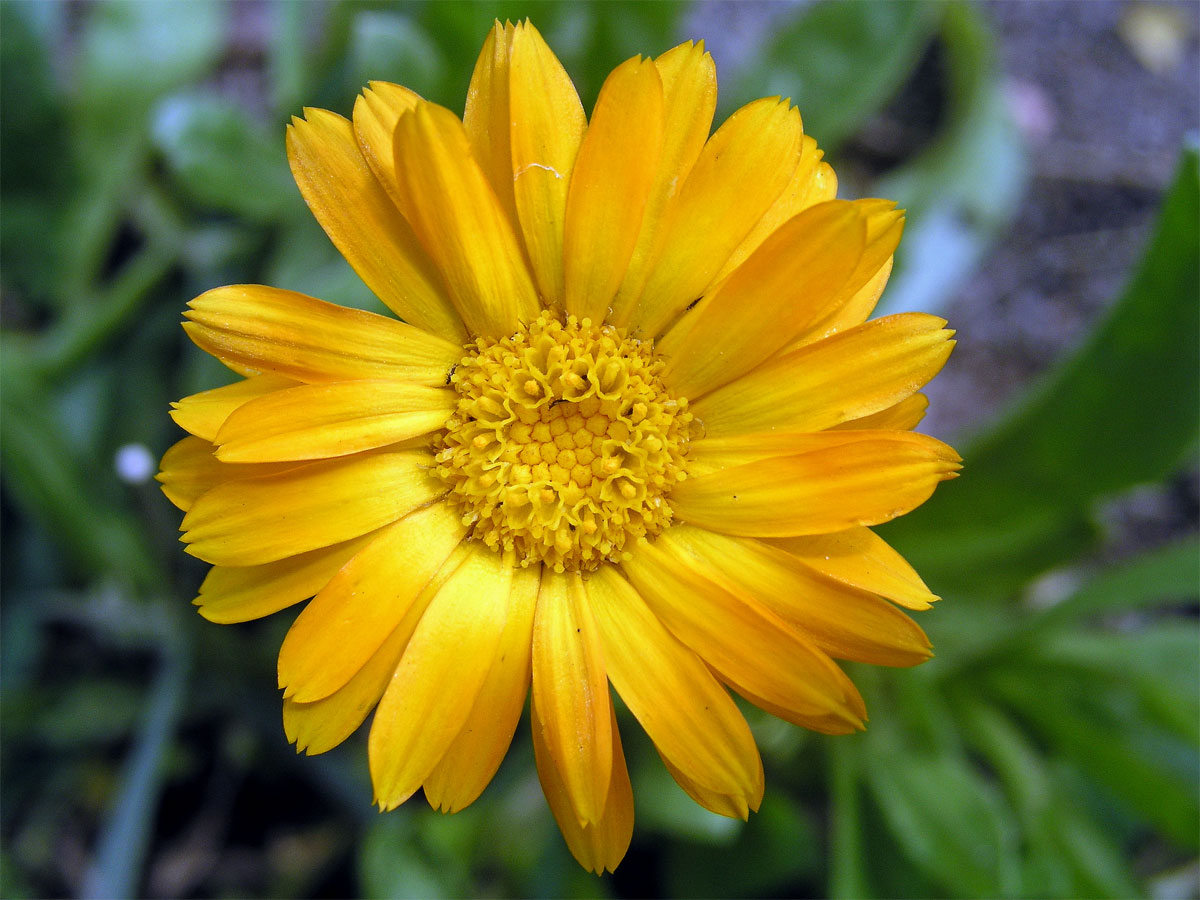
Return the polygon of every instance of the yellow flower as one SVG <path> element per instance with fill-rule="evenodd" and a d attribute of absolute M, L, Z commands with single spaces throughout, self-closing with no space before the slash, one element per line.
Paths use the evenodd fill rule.
<path fill-rule="evenodd" d="M 727 689 L 789 722 L 830 734 L 859 730 L 867 716 L 860 696 L 833 658 L 907 667 L 931 655 L 924 632 L 896 606 L 924 610 L 935 598 L 903 559 L 867 528 L 912 510 L 960 467 L 950 447 L 913 431 L 926 406 L 918 389 L 941 368 L 953 344 L 941 318 L 909 313 L 866 322 L 887 279 L 904 216 L 885 200 L 836 201 L 836 179 L 790 103 L 772 97 L 745 105 L 709 136 L 716 95 L 715 67 L 702 45 L 684 44 L 655 59 L 632 58 L 611 72 L 588 121 L 566 72 L 532 25 L 495 25 L 474 70 L 463 119 L 395 84 L 374 83 L 357 99 L 352 120 L 311 108 L 287 130 L 288 156 L 303 197 L 336 246 L 397 319 L 254 284 L 216 288 L 193 300 L 184 326 L 193 341 L 244 378 L 175 403 L 173 418 L 191 434 L 166 452 L 159 480 L 181 510 L 188 552 L 214 565 L 195 602 L 212 622 L 248 621 L 312 598 L 288 632 L 277 663 L 287 737 L 312 754 L 342 743 L 374 709 L 368 753 L 377 804 L 390 810 L 422 788 L 432 806 L 453 813 L 474 801 L 492 777 L 510 743 L 532 684 L 532 731 L 540 782 L 573 855 L 596 873 L 616 867 L 630 842 L 634 805 L 608 684 L 616 689 L 682 788 L 706 809 L 744 819 L 763 797 L 763 769 L 752 734 Z"/>

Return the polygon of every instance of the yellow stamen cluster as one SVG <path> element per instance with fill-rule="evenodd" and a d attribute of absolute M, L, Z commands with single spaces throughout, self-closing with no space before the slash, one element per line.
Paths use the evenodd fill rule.
<path fill-rule="evenodd" d="M 673 516 L 665 497 L 684 476 L 690 419 L 686 399 L 671 397 L 658 377 L 663 364 L 653 356 L 651 344 L 625 338 L 615 327 L 546 314 L 508 338 L 477 340 L 450 378 L 460 397 L 437 452 L 437 473 L 451 486 L 450 500 L 458 506 L 473 537 L 500 551 L 512 551 L 523 566 L 541 561 L 557 571 L 595 570 L 603 560 L 621 560 L 624 548 L 643 536 L 661 533 Z"/>

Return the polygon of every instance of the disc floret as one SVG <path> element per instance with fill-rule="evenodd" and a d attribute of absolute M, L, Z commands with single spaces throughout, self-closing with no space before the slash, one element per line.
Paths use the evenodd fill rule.
<path fill-rule="evenodd" d="M 501 552 L 511 552 L 522 565 L 543 562 L 558 572 L 596 569 L 604 560 L 619 561 L 637 539 L 659 533 L 671 522 L 672 511 L 667 498 L 674 485 L 684 479 L 690 415 L 685 398 L 673 398 L 658 378 L 664 362 L 654 356 L 651 343 L 624 337 L 617 328 L 569 316 L 564 319 L 547 312 L 505 339 L 477 339 L 450 377 L 460 399 L 437 449 L 437 473 L 450 485 L 450 499 L 460 510 L 470 536 Z"/>

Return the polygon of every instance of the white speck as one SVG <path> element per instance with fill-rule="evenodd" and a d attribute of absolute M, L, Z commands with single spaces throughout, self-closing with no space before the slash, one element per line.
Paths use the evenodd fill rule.
<path fill-rule="evenodd" d="M 114 468 L 119 478 L 129 484 L 143 484 L 151 478 L 156 467 L 156 460 L 145 445 L 138 443 L 132 443 L 121 446 L 117 451 L 114 458 Z"/>
<path fill-rule="evenodd" d="M 553 167 L 545 164 L 537 163 L 529 163 L 514 173 L 513 179 L 515 181 L 522 175 L 533 168 L 541 169 L 552 173 L 557 180 L 562 180 L 563 176 L 560 172 Z"/>

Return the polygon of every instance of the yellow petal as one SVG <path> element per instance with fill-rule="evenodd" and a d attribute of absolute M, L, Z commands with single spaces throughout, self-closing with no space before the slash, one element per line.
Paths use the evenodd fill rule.
<path fill-rule="evenodd" d="M 520 319 L 528 321 L 537 315 L 538 299 L 510 222 L 474 158 L 463 125 L 451 111 L 424 101 L 400 117 L 395 133 L 394 148 L 399 185 L 399 207 L 442 274 L 452 302 L 473 335 L 501 336 L 514 332 Z"/>
<path fill-rule="evenodd" d="M 721 535 L 682 524 L 672 529 L 672 538 L 707 569 L 708 575 L 734 594 L 754 596 L 813 641 L 816 646 L 833 658 L 890 666 L 913 666 L 931 657 L 929 642 L 922 630 L 910 618 L 885 600 L 821 575 L 784 550 L 752 539 Z"/>
<path fill-rule="evenodd" d="M 387 524 L 443 494 L 446 486 L 429 472 L 433 459 L 427 452 L 411 451 L 357 456 L 313 463 L 273 475 L 221 483 L 197 499 L 183 520 L 183 541 L 190 545 L 186 552 L 217 565 L 258 565 L 346 541 Z"/>
<path fill-rule="evenodd" d="M 865 429 L 884 430 L 912 430 L 923 420 L 928 404 L 928 399 L 923 393 L 915 393 L 895 404 L 871 415 L 845 421 L 834 426 L 830 430 L 861 430 Z"/>
<path fill-rule="evenodd" d="M 237 285 L 213 289 L 191 301 L 184 328 L 196 344 L 228 365 L 240 365 L 306 382 L 386 379 L 435 386 L 445 385 L 452 367 L 462 358 L 462 347 L 395 320 L 364 311 L 337 306 L 294 292 L 258 285 Z"/>
<path fill-rule="evenodd" d="M 771 236 L 709 296 L 687 312 L 659 343 L 658 351 L 669 360 L 662 379 L 677 393 L 694 401 L 715 387 L 728 383 L 759 365 L 825 313 L 829 304 L 837 298 L 862 257 L 866 228 L 856 204 L 845 201 L 833 201 L 812 207 L 787 222 Z"/>
<path fill-rule="evenodd" d="M 899 243 L 905 222 L 904 211 L 896 209 L 894 202 L 877 199 L 863 199 L 855 202 L 863 213 L 867 228 L 865 247 L 855 271 L 847 281 L 840 295 L 828 304 L 825 316 L 816 320 L 801 332 L 792 343 L 792 347 L 799 347 L 861 324 L 867 320 L 884 288 L 890 275 L 895 251 Z"/>
<path fill-rule="evenodd" d="M 397 807 L 419 789 L 465 724 L 496 656 L 505 626 L 513 569 L 512 561 L 476 543 L 463 565 L 445 583 L 426 609 L 378 706 L 367 745 L 376 801 L 383 811 Z"/>
<path fill-rule="evenodd" d="M 531 705 L 531 719 L 535 757 L 539 779 L 545 796 L 571 853 L 584 868 L 598 875 L 615 869 L 625 855 L 632 837 L 634 812 L 632 791 L 614 712 L 609 699 L 606 695 L 604 699 L 611 737 L 612 771 L 602 817 L 597 823 L 579 823 L 567 787 L 547 744 L 536 700 Z"/>
<path fill-rule="evenodd" d="M 745 798 L 741 795 L 729 795 L 714 791 L 695 782 L 682 771 L 674 766 L 660 751 L 660 757 L 668 771 L 679 786 L 698 804 L 704 808 L 719 815 L 747 820 L 750 811 L 757 811 L 760 804 L 756 803 L 747 808 Z M 763 781 L 761 758 L 758 758 L 758 780 Z"/>
<path fill-rule="evenodd" d="M 302 703 L 290 698 L 283 699 L 283 719 L 285 735 L 300 750 L 310 755 L 321 754 L 340 744 L 355 731 L 378 702 L 398 664 L 412 630 L 399 625 L 385 639 L 383 643 L 349 681 L 333 694 L 313 702 Z"/>
<path fill-rule="evenodd" d="M 520 229 L 538 286 L 546 305 L 563 302 L 563 233 L 568 189 L 574 164 L 586 127 L 584 112 L 570 78 L 536 29 L 528 22 L 518 25 L 512 37 L 509 71 L 512 182 Z"/>
<path fill-rule="evenodd" d="M 806 134 L 802 141 L 797 167 L 785 189 L 759 220 L 746 238 L 736 249 L 714 279 L 714 284 L 719 283 L 752 254 L 766 239 L 791 218 L 813 205 L 836 199 L 837 179 L 831 167 L 822 161 L 823 154 L 812 137 Z"/>
<path fill-rule="evenodd" d="M 733 114 L 707 142 L 670 209 L 670 218 L 663 223 L 662 247 L 627 324 L 633 333 L 656 337 L 690 303 L 698 298 L 735 249 L 786 186 L 796 167 L 802 134 L 798 111 L 774 97 L 752 102 Z"/>
<path fill-rule="evenodd" d="M 721 675 L 726 684 L 748 702 L 773 716 L 803 728 L 826 734 L 836 735 L 851 734 L 865 729 L 867 718 L 865 703 L 851 683 L 846 702 L 846 710 L 821 714 L 806 713 L 789 706 L 773 702 L 757 694 L 726 675 Z"/>
<path fill-rule="evenodd" d="M 654 62 L 634 57 L 615 69 L 603 85 L 574 167 L 567 203 L 564 243 L 565 308 L 568 313 L 602 322 L 623 279 L 636 242 L 648 196 L 656 176 L 663 137 L 663 105 L 661 80 Z"/>
<path fill-rule="evenodd" d="M 464 537 L 466 529 L 446 503 L 439 503 L 414 512 L 386 528 L 337 572 L 296 619 L 281 646 L 278 663 L 279 686 L 297 702 L 313 702 L 338 690 L 359 670 L 396 626 Z"/>
<path fill-rule="evenodd" d="M 765 432 L 775 429 L 816 431 L 884 410 L 918 390 L 942 368 L 954 345 L 944 319 L 919 313 L 906 313 L 875 320 L 779 357 L 694 402 L 692 412 L 703 423 L 707 437 Z"/>
<path fill-rule="evenodd" d="M 940 481 L 955 477 L 961 460 L 950 447 L 925 435 L 890 431 L 837 431 L 802 435 L 758 435 L 740 439 L 742 458 L 754 460 L 690 478 L 675 487 L 669 499 L 678 519 L 723 533 L 759 537 L 780 537 L 838 531 L 856 526 L 879 524 L 902 515 L 926 501 Z M 766 456 L 775 448 L 768 442 L 793 443 L 792 455 Z M 697 444 L 697 454 L 710 441 Z M 731 452 L 728 458 L 731 463 L 738 458 Z"/>
<path fill-rule="evenodd" d="M 386 381 L 356 381 L 303 385 L 275 392 L 244 404 L 230 415 L 217 436 L 217 458 L 226 462 L 267 462 L 329 458 L 387 446 L 440 428 L 453 411 L 457 400 L 453 390 Z"/>
<path fill-rule="evenodd" d="M 426 800 L 436 809 L 450 813 L 457 812 L 474 802 L 491 780 L 506 754 L 522 714 L 531 679 L 531 648 L 533 621 L 539 585 L 540 568 L 530 567 L 514 571 L 512 587 L 508 600 L 507 618 L 499 649 L 465 725 L 423 785 Z"/>
<path fill-rule="evenodd" d="M 750 809 L 757 809 L 763 793 L 762 765 L 752 733 L 734 702 L 697 655 L 675 638 L 651 612 L 636 591 L 609 565 L 595 571 L 586 586 L 602 644 L 606 669 L 614 687 L 651 738 L 660 754 L 689 782 L 723 798 L 719 814 L 733 804 L 736 817 L 745 819 Z"/>
<path fill-rule="evenodd" d="M 177 424 L 196 437 L 212 442 L 221 426 L 232 412 L 245 403 L 274 391 L 295 386 L 295 381 L 276 375 L 268 374 L 246 378 L 232 384 L 186 397 L 171 404 L 170 416 Z"/>
<path fill-rule="evenodd" d="M 401 115 L 413 108 L 422 98 L 408 88 L 387 82 L 372 81 L 356 100 L 352 118 L 354 131 L 361 152 L 375 177 L 394 201 L 400 194 L 395 166 L 393 146 L 394 131 Z M 415 243 L 415 236 L 405 222 L 409 237 Z"/>
<path fill-rule="evenodd" d="M 547 570 L 543 575 L 534 623 L 532 669 L 533 696 L 542 720 L 545 743 L 579 825 L 598 824 L 603 816 L 613 764 L 611 746 L 608 687 L 599 635 L 579 574 L 556 574 Z"/>
<path fill-rule="evenodd" d="M 293 175 L 309 207 L 334 244 L 366 284 L 390 309 L 407 322 L 457 343 L 465 341 L 464 327 L 444 294 L 437 271 L 416 240 L 410 227 L 362 154 L 352 122 L 327 110 L 305 109 L 306 119 L 294 118 L 287 131 L 287 149 Z"/>
<path fill-rule="evenodd" d="M 727 682 L 785 712 L 788 719 L 836 716 L 851 730 L 859 724 L 857 691 L 837 666 L 800 633 L 756 599 L 733 594 L 709 578 L 706 566 L 671 539 L 674 527 L 659 535 L 653 543 L 643 542 L 621 566 L 650 608 L 674 635 L 693 650 Z"/>
<path fill-rule="evenodd" d="M 205 579 L 194 602 L 202 616 L 211 621 L 223 624 L 247 621 L 265 616 L 312 597 L 327 584 L 340 568 L 377 534 L 373 533 L 339 544 L 258 566 L 234 567 L 214 566 Z"/>
<path fill-rule="evenodd" d="M 894 258 L 890 256 L 872 277 L 842 305 L 810 331 L 797 337 L 786 350 L 796 349 L 805 345 L 862 324 L 866 321 L 874 310 L 888 282 L 893 268 Z"/>
<path fill-rule="evenodd" d="M 855 528 L 829 534 L 773 539 L 769 542 L 782 548 L 814 570 L 840 582 L 887 598 L 910 609 L 926 609 L 939 598 L 932 593 L 914 569 L 887 543 L 867 528 Z"/>
<path fill-rule="evenodd" d="M 161 483 L 164 495 L 177 507 L 185 512 L 191 509 L 197 499 L 218 485 L 230 481 L 289 471 L 297 467 L 296 463 L 233 465 L 220 462 L 214 456 L 215 447 L 209 442 L 189 435 L 175 444 L 164 455 L 160 464 L 161 470 L 155 479 Z"/>
<path fill-rule="evenodd" d="M 635 247 L 621 286 L 613 303 L 614 312 L 609 318 L 613 323 L 624 324 L 628 321 L 666 236 L 662 224 L 709 136 L 717 95 L 715 67 L 711 56 L 704 51 L 703 43 L 688 42 L 672 49 L 654 60 L 663 85 L 664 137 L 657 173 L 646 204 Z"/>
<path fill-rule="evenodd" d="M 507 21 L 503 26 L 497 20 L 488 35 L 477 61 L 467 93 L 463 122 L 475 157 L 511 221 L 518 222 L 514 196 L 509 93 L 510 89 L 510 59 L 515 27 Z"/>
<path fill-rule="evenodd" d="M 325 698 L 309 703 L 299 703 L 290 698 L 284 700 L 284 726 L 288 739 L 310 755 L 322 753 L 339 744 L 358 728 L 372 708 L 378 703 L 397 668 L 402 654 L 431 600 L 470 555 L 465 544 L 460 544 L 432 580 L 420 593 L 398 624 L 361 669 L 342 688 Z"/>

